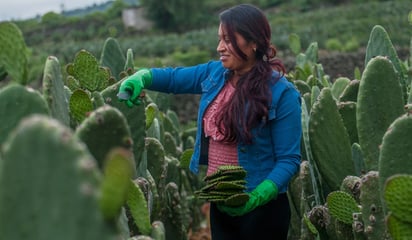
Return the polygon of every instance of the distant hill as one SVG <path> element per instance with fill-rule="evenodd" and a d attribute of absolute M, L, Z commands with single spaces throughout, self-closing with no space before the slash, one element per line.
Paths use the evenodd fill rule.
<path fill-rule="evenodd" d="M 63 16 L 70 17 L 80 17 L 96 12 L 103 12 L 111 8 L 112 4 L 116 1 L 112 0 L 107 1 L 107 2 L 99 4 L 94 4 L 90 6 L 84 8 L 80 8 L 71 10 L 64 11 L 61 13 Z M 122 0 L 126 5 L 131 6 L 136 6 L 140 5 L 139 0 Z"/>

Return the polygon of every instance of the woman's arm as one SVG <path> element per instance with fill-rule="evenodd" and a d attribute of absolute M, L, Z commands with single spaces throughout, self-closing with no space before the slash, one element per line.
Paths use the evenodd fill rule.
<path fill-rule="evenodd" d="M 301 100 L 299 92 L 294 87 L 290 87 L 283 91 L 277 104 L 276 111 L 276 115 L 275 119 L 271 120 L 271 132 L 276 163 L 274 168 L 267 178 L 273 181 L 278 187 L 280 192 L 285 191 L 289 182 L 294 175 L 298 172 L 301 159 L 301 138 L 302 134 L 301 119 Z"/>
<path fill-rule="evenodd" d="M 201 83 L 205 80 L 210 76 L 212 72 L 222 68 L 220 62 L 210 61 L 210 62 L 189 67 L 179 67 L 173 68 L 169 67 L 163 68 L 153 68 L 151 69 L 153 77 L 152 84 L 148 89 L 167 93 L 180 94 L 185 93 L 198 94 L 202 93 Z"/>

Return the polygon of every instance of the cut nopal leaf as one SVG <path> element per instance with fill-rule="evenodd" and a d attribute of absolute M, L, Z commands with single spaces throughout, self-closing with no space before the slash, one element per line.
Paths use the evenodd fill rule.
<path fill-rule="evenodd" d="M 198 191 L 195 192 L 198 198 L 212 202 L 224 204 L 228 206 L 240 206 L 244 204 L 249 199 L 249 195 L 243 191 L 247 190 L 246 189 L 246 182 L 245 178 L 247 172 L 240 166 L 228 165 L 224 165 L 219 167 L 216 171 L 209 175 L 204 178 L 206 185 Z"/>

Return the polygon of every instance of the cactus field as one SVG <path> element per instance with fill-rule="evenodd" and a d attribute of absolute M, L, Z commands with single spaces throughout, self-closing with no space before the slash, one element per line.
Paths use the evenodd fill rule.
<path fill-rule="evenodd" d="M 132 49 L 123 50 L 116 38 L 108 38 L 102 46 L 101 56 L 97 57 L 85 49 L 80 49 L 64 67 L 56 56 L 48 56 L 45 61 L 41 87 L 37 89 L 27 85 L 29 66 L 29 50 L 19 28 L 11 22 L 0 22 L 0 239 L 22 239 L 45 240 L 51 239 L 126 240 L 182 240 L 209 239 L 207 201 L 229 202 L 234 205 L 242 204 L 248 196 L 242 192 L 244 172 L 240 169 L 226 169 L 232 176 L 223 171 L 211 179 L 205 178 L 205 168 L 196 176 L 188 168 L 193 149 L 196 129 L 182 125 L 177 114 L 170 107 L 169 95 L 147 91 L 140 105 L 130 108 L 116 98 L 121 81 L 142 66 L 135 66 L 135 57 Z M 354 69 L 355 79 L 344 77 L 331 79 L 318 61 L 318 44 L 314 42 L 306 49 L 300 49 L 299 37 L 291 39 L 297 65 L 286 76 L 302 94 L 302 159 L 300 171 L 289 184 L 288 196 L 291 204 L 292 218 L 289 235 L 290 240 L 341 239 L 412 239 L 412 140 L 412 45 L 409 59 L 400 59 L 386 30 L 378 24 L 371 29 L 365 56 L 365 68 L 363 72 Z M 229 184 L 239 186 L 230 199 L 226 196 Z"/>

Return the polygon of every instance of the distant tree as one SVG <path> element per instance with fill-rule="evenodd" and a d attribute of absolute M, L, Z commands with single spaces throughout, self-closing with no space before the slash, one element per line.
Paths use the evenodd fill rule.
<path fill-rule="evenodd" d="M 194 28 L 201 27 L 207 12 L 206 7 L 203 0 L 176 0 L 172 1 L 168 0 L 142 0 L 142 6 L 146 8 L 147 17 L 154 22 L 155 26 L 160 29 L 167 31 L 178 32 L 183 32 Z"/>
<path fill-rule="evenodd" d="M 107 11 L 106 14 L 109 20 L 110 19 L 121 18 L 122 11 L 126 6 L 126 5 L 123 0 L 115 0 L 112 5 Z"/>
<path fill-rule="evenodd" d="M 57 27 L 62 24 L 64 23 L 64 17 L 61 15 L 52 11 L 48 12 L 41 17 L 41 23 L 45 25 L 47 27 Z"/>

